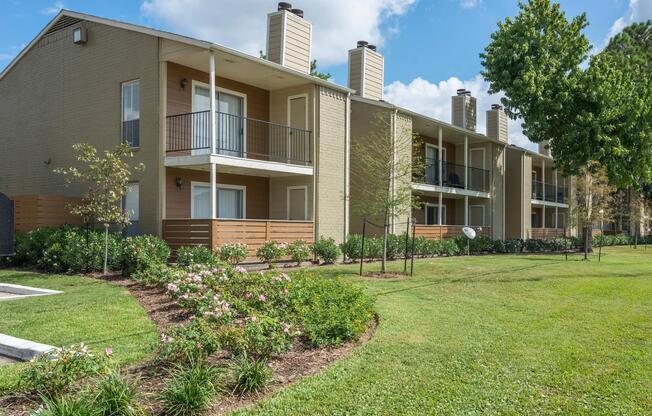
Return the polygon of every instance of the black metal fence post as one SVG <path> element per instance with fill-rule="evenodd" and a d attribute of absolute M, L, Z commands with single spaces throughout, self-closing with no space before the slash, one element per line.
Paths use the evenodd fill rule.
<path fill-rule="evenodd" d="M 361 250 L 360 257 L 360 268 L 359 275 L 362 276 L 363 269 L 364 253 L 365 234 L 366 230 L 366 225 L 367 221 L 365 216 L 363 219 L 362 236 Z"/>
<path fill-rule="evenodd" d="M 412 225 L 412 240 L 411 259 L 411 263 L 410 276 L 413 276 L 414 256 L 415 236 L 415 225 L 416 221 L 413 217 L 411 221 Z"/>
<path fill-rule="evenodd" d="M 409 236 L 411 220 L 412 219 L 408 218 L 406 224 L 407 224 L 406 228 L 405 243 L 404 262 L 404 266 L 403 273 L 406 274 L 407 272 L 407 262 L 408 254 Z"/>

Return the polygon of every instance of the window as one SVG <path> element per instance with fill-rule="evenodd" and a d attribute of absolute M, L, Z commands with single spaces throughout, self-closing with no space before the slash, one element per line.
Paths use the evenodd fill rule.
<path fill-rule="evenodd" d="M 139 130 L 140 108 L 140 103 L 139 80 L 122 83 L 122 141 L 132 147 L 139 147 Z"/>
<path fill-rule="evenodd" d="M 425 221 L 426 225 L 438 225 L 439 218 L 438 214 L 439 210 L 439 206 L 432 204 L 425 204 Z M 446 224 L 446 206 L 442 205 L 442 225 Z"/>
<path fill-rule="evenodd" d="M 127 188 L 127 192 L 124 198 L 124 205 L 125 212 L 129 213 L 129 220 L 133 222 L 139 221 L 139 183 L 130 183 Z"/>
<path fill-rule="evenodd" d="M 246 210 L 246 188 L 243 186 L 229 185 L 217 185 L 217 218 L 232 219 L 244 219 Z M 210 185 L 203 183 L 192 183 L 191 206 L 191 217 L 194 219 L 206 219 L 211 218 L 210 191 Z"/>

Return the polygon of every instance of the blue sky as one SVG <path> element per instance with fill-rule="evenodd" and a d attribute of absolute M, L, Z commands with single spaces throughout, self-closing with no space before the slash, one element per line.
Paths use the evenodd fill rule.
<path fill-rule="evenodd" d="M 479 98 L 480 113 L 498 99 L 486 95 L 486 85 L 479 75 L 481 69 L 479 56 L 499 20 L 517 13 L 517 1 L 511 0 L 294 0 L 294 6 L 304 9 L 307 19 L 313 23 L 313 55 L 320 60 L 320 69 L 333 73 L 334 82 L 346 83 L 346 50 L 354 46 L 356 40 L 365 39 L 377 44 L 385 57 L 386 98 L 398 104 L 448 121 L 450 117 L 450 95 L 458 88 L 468 88 Z M 77 11 L 168 30 L 217 42 L 254 54 L 264 47 L 265 14 L 275 9 L 276 2 L 264 0 L 64 0 L 0 0 L 0 68 L 4 68 L 10 61 L 49 21 L 61 7 Z M 617 31 L 630 22 L 652 18 L 652 0 L 560 0 L 562 7 L 570 17 L 586 11 L 590 24 L 585 33 L 597 48 L 601 48 L 609 34 Z M 528 145 L 514 121 L 510 126 L 510 139 L 518 144 Z M 242 27 L 254 28 L 243 35 Z M 483 131 L 484 126 L 481 122 L 478 130 Z"/>

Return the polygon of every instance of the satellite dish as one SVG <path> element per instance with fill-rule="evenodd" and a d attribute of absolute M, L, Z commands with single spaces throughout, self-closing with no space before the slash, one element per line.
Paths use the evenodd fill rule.
<path fill-rule="evenodd" d="M 473 228 L 469 227 L 463 227 L 463 232 L 466 237 L 471 240 L 475 239 L 476 235 L 476 231 Z"/>

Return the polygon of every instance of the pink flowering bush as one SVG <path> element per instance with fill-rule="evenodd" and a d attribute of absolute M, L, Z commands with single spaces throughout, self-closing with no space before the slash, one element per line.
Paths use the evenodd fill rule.
<path fill-rule="evenodd" d="M 232 244 L 226 244 L 221 246 L 217 251 L 217 255 L 219 260 L 233 266 L 238 264 L 245 260 L 248 256 L 248 249 L 246 244 L 240 243 L 234 243 Z"/>
<path fill-rule="evenodd" d="M 271 269 L 275 262 L 279 261 L 286 253 L 287 249 L 287 244 L 283 243 L 279 243 L 273 240 L 271 241 L 267 241 L 260 246 L 256 251 L 256 257 L 263 262 L 268 264 Z"/>

